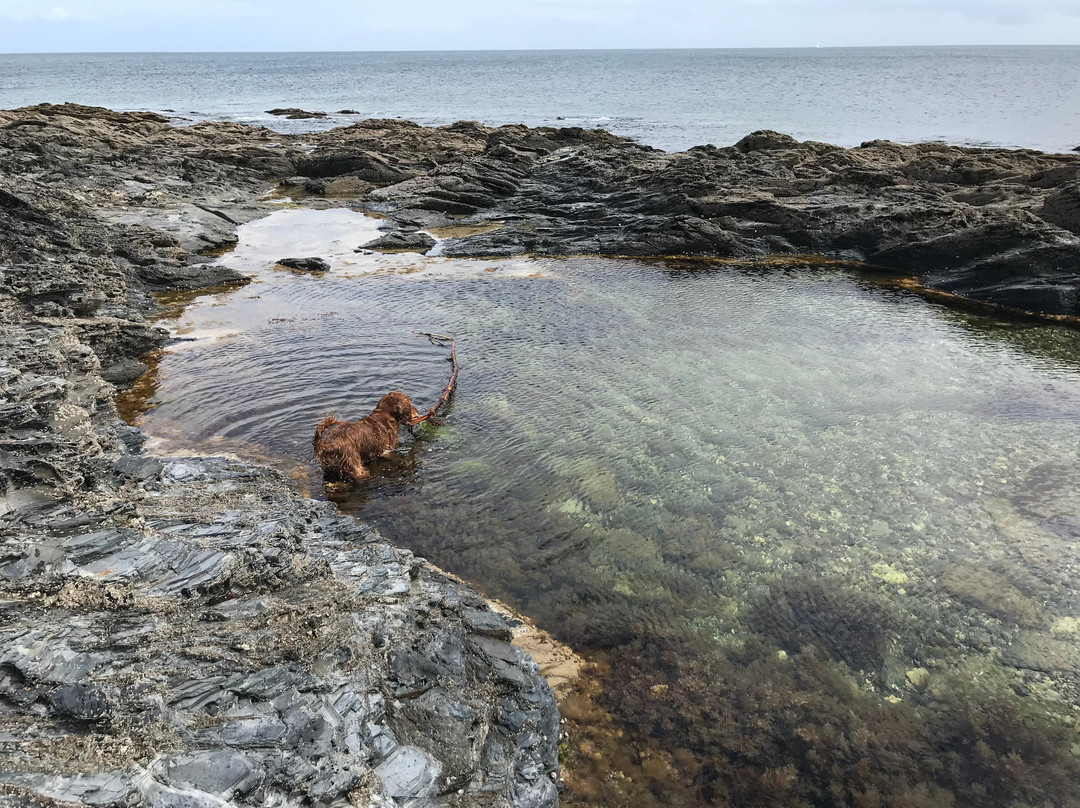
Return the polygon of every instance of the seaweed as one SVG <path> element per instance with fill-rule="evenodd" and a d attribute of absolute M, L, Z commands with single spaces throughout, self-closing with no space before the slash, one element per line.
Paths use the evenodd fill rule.
<path fill-rule="evenodd" d="M 708 523 L 682 519 L 658 532 L 654 545 L 619 527 L 574 525 L 573 516 L 504 498 L 497 516 L 478 525 L 474 507 L 456 500 L 429 497 L 421 520 L 407 498 L 382 500 L 384 530 L 420 551 L 445 559 L 455 572 L 489 583 L 489 594 L 529 608 L 560 639 L 571 643 L 595 663 L 591 674 L 561 701 L 566 733 L 561 750 L 567 784 L 563 805 L 621 808 L 728 806 L 771 808 L 949 808 L 970 804 L 996 808 L 1071 808 L 1079 805 L 1080 760 L 1072 750 L 1077 733 L 1048 715 L 1045 703 L 1011 689 L 1023 674 L 988 663 L 989 676 L 967 668 L 952 676 L 942 666 L 956 643 L 957 624 L 950 615 L 908 600 L 903 607 L 887 591 L 858 589 L 851 581 L 801 574 L 758 576 L 756 597 L 724 581 L 723 567 L 738 563 L 719 541 L 725 557 L 706 579 L 684 573 L 676 545 L 665 547 L 669 530 L 708 534 Z M 935 660 L 930 688 L 920 692 L 904 685 L 904 668 L 926 663 L 927 655 Z M 658 547 L 668 563 L 639 572 L 637 557 Z"/>
<path fill-rule="evenodd" d="M 1023 710 L 1009 692 L 970 686 L 930 709 L 906 702 L 893 702 L 853 687 L 845 670 L 810 646 L 792 655 L 778 654 L 775 647 L 752 637 L 736 647 L 718 648 L 703 644 L 627 645 L 610 659 L 611 682 L 599 700 L 611 714 L 629 717 L 639 732 L 665 748 L 682 750 L 679 768 L 684 776 L 692 773 L 693 783 L 677 789 L 680 805 L 760 806 L 764 808 L 954 808 L 962 804 L 995 808 L 1066 808 L 1079 805 L 1080 762 L 1070 749 L 1076 732 L 1033 709 Z M 650 775 L 643 762 L 656 756 L 655 746 L 641 746 L 635 772 L 644 791 L 671 791 L 670 784 Z"/>
<path fill-rule="evenodd" d="M 772 581 L 766 593 L 751 609 L 749 621 L 754 628 L 775 639 L 783 650 L 796 653 L 809 646 L 816 646 L 833 659 L 841 661 L 856 670 L 875 671 L 880 669 L 900 623 L 898 612 L 882 600 L 865 594 L 838 581 L 803 576 Z"/>

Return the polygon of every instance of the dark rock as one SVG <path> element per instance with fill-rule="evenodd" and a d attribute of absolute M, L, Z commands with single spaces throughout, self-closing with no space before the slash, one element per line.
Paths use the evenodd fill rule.
<path fill-rule="evenodd" d="M 413 230 L 445 227 L 455 224 L 455 220 L 442 213 L 425 210 L 413 210 L 408 209 L 394 211 L 393 220 L 402 230 Z"/>
<path fill-rule="evenodd" d="M 389 233 L 363 245 L 363 248 L 379 251 L 400 251 L 426 253 L 437 243 L 433 237 L 421 231 L 399 231 Z"/>
<path fill-rule="evenodd" d="M 65 716 L 90 721 L 97 721 L 109 715 L 109 702 L 99 688 L 91 684 L 80 682 L 64 684 L 50 695 L 49 700 L 51 705 L 56 712 Z"/>
<path fill-rule="evenodd" d="M 473 633 L 487 636 L 508 642 L 512 640 L 512 629 L 510 623 L 500 615 L 488 609 L 477 609 L 467 608 L 462 611 L 462 617 L 467 628 Z"/>
<path fill-rule="evenodd" d="M 1018 634 L 1003 652 L 1002 657 L 1005 663 L 1018 668 L 1046 672 L 1065 672 L 1075 675 L 1080 674 L 1080 651 L 1074 642 L 1061 640 L 1052 635 L 1035 632 L 1025 631 Z"/>
<path fill-rule="evenodd" d="M 127 385 L 142 376 L 148 369 L 147 365 L 140 361 L 128 358 L 102 369 L 101 375 L 104 380 L 116 385 Z"/>
<path fill-rule="evenodd" d="M 361 115 L 360 111 L 349 109 L 338 110 L 337 114 L 348 115 Z"/>
<path fill-rule="evenodd" d="M 330 271 L 331 266 L 327 260 L 317 257 L 308 257 L 304 258 L 286 258 L 278 260 L 277 264 L 294 270 L 317 273 Z"/>
<path fill-rule="evenodd" d="M 421 176 L 443 163 L 482 153 L 487 146 L 487 129 L 470 127 L 426 129 L 412 122 L 400 120 L 373 119 L 363 121 L 339 130 L 334 138 L 315 137 L 316 149 L 299 164 L 299 173 L 311 177 L 332 177 L 348 175 L 380 186 Z"/>
<path fill-rule="evenodd" d="M 1042 219 L 1065 229 L 1080 236 L 1080 181 L 1063 186 L 1047 196 L 1039 213 Z"/>
<path fill-rule="evenodd" d="M 135 454 L 141 451 L 142 447 L 146 440 L 146 438 L 138 428 L 127 424 L 119 420 L 113 421 L 113 427 L 118 439 L 129 453 Z"/>
<path fill-rule="evenodd" d="M 699 147 L 680 154 L 665 154 L 604 133 L 512 127 L 489 129 L 470 124 L 431 130 L 427 141 L 381 122 L 354 138 L 326 137 L 313 156 L 323 176 L 349 167 L 333 160 L 348 143 L 364 142 L 369 152 L 385 155 L 375 144 L 406 158 L 395 166 L 400 176 L 382 175 L 385 187 L 369 193 L 370 200 L 403 224 L 419 209 L 443 214 L 497 216 L 508 222 L 501 230 L 446 242 L 446 255 L 505 256 L 528 252 L 558 255 L 584 253 L 639 255 L 681 254 L 740 258 L 770 254 L 819 253 L 841 260 L 868 262 L 907 274 L 920 273 L 924 284 L 980 300 L 1050 314 L 1075 314 L 1080 247 L 1074 210 L 1080 163 L 1076 157 L 1015 150 L 966 149 L 938 144 L 903 145 L 874 140 L 854 149 L 797 140 L 773 131 L 754 132 L 729 148 Z M 416 146 L 441 144 L 455 134 L 450 163 Z M 480 138 L 486 142 L 481 153 L 472 152 Z M 423 164 L 422 153 L 438 165 Z"/>
<path fill-rule="evenodd" d="M 786 150 L 799 145 L 796 139 L 788 135 L 769 130 L 759 130 L 744 137 L 734 144 L 734 148 L 743 153 L 763 151 Z"/>
<path fill-rule="evenodd" d="M 310 194 L 321 195 L 325 193 L 326 187 L 328 180 L 322 179 L 299 176 L 295 176 L 283 180 L 279 183 L 286 188 L 295 188 L 304 193 Z"/>
<path fill-rule="evenodd" d="M 771 636 L 787 651 L 796 652 L 809 645 L 815 646 L 854 669 L 874 673 L 883 666 L 891 637 L 900 618 L 881 603 L 855 590 L 847 589 L 833 582 L 826 583 L 811 577 L 800 577 L 774 583 L 766 595 L 751 609 L 750 622 L 761 631 Z"/>
<path fill-rule="evenodd" d="M 266 111 L 267 114 L 294 119 L 327 118 L 327 113 L 319 111 L 308 111 L 298 108 L 276 108 Z"/>
<path fill-rule="evenodd" d="M 164 467 L 161 462 L 153 458 L 135 455 L 128 455 L 120 457 L 113 466 L 122 474 L 139 481 L 145 481 L 153 479 L 161 473 Z"/>
<path fill-rule="evenodd" d="M 135 275 L 148 288 L 154 291 L 209 288 L 229 284 L 241 284 L 249 282 L 250 278 L 242 273 L 225 266 L 202 264 L 187 266 L 173 266 L 162 264 L 157 264 L 147 267 L 140 267 Z"/>

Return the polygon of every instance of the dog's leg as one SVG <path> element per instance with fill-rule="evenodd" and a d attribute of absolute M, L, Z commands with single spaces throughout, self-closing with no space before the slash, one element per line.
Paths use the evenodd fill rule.
<path fill-rule="evenodd" d="M 353 462 L 350 466 L 350 474 L 354 480 L 358 481 L 367 477 L 370 476 L 366 468 L 359 462 Z"/>

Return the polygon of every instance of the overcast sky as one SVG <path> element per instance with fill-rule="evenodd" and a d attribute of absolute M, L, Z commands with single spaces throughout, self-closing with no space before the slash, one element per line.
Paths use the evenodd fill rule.
<path fill-rule="evenodd" d="M 519 0 L 269 0 L 0 0 L 0 52 L 133 51 L 214 51 L 613 48 L 843 46 L 945 44 L 1080 44 L 1080 0 Z"/>

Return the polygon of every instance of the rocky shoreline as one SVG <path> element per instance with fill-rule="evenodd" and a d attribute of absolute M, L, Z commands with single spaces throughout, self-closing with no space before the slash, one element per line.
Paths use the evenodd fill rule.
<path fill-rule="evenodd" d="M 146 369 L 140 358 L 168 337 L 145 319 L 154 310 L 149 291 L 194 288 L 244 280 L 197 253 L 231 242 L 236 225 L 266 210 L 256 202 L 304 151 L 267 133 L 216 124 L 177 131 L 154 115 L 116 115 L 102 110 L 43 108 L 0 115 L 0 289 L 3 399 L 0 409 L 0 805 L 476 805 L 551 806 L 557 804 L 559 718 L 552 692 L 532 660 L 512 644 L 515 621 L 492 610 L 478 594 L 322 503 L 301 498 L 272 471 L 222 459 L 155 459 L 140 452 L 141 434 L 118 421 L 112 396 Z M 154 230 L 139 221 L 147 216 L 163 224 Z"/>
<path fill-rule="evenodd" d="M 369 121 L 321 135 L 290 183 L 309 192 L 360 198 L 365 206 L 391 216 L 390 237 L 458 219 L 458 224 L 498 221 L 502 227 L 448 243 L 443 254 L 482 257 L 527 253 L 547 255 L 599 254 L 641 256 L 676 255 L 742 259 L 813 254 L 915 278 L 929 289 L 1016 310 L 1068 317 L 1080 316 L 1080 158 L 1025 150 L 959 148 L 933 143 L 908 146 L 877 140 L 852 149 L 798 140 L 772 131 L 754 132 L 727 149 L 705 146 L 671 155 L 598 130 L 496 128 L 464 123 L 433 130 L 398 121 Z"/>
<path fill-rule="evenodd" d="M 264 200 L 271 191 L 364 208 L 386 215 L 386 249 L 429 244 L 421 230 L 475 224 L 471 234 L 439 243 L 445 254 L 468 256 L 535 254 L 692 255 L 746 259 L 807 253 L 880 267 L 967 299 L 1054 316 L 1080 316 L 1080 156 L 873 142 L 851 150 L 760 131 L 723 150 L 708 146 L 670 155 L 600 131 L 487 127 L 467 122 L 432 130 L 402 121 L 371 121 L 303 137 L 221 122 L 177 128 L 157 114 L 45 105 L 0 113 L 0 414 L 0 804 L 197 805 L 235 804 L 549 806 L 557 803 L 559 718 L 552 693 L 533 662 L 512 644 L 514 622 L 494 612 L 473 591 L 322 504 L 303 499 L 269 470 L 218 458 L 154 458 L 141 453 L 141 434 L 117 420 L 113 397 L 147 370 L 143 358 L 168 338 L 146 319 L 156 309 L 150 293 L 247 281 L 209 258 L 235 241 L 235 227 L 274 208 Z"/>

